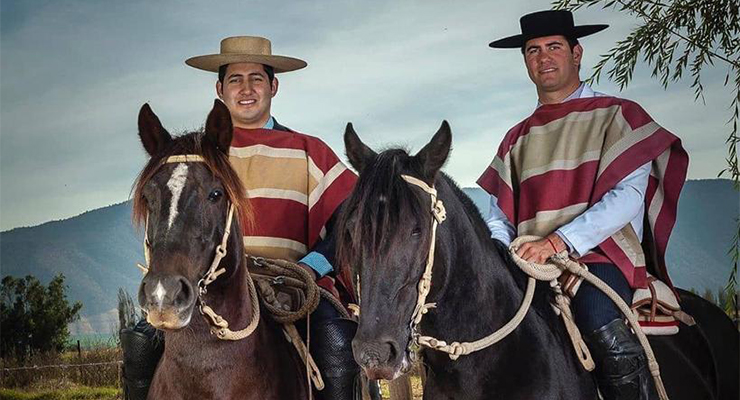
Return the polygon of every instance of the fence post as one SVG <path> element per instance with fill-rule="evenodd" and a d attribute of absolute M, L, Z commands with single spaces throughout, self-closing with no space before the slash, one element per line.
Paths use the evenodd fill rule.
<path fill-rule="evenodd" d="M 81 358 L 81 349 L 80 340 L 77 340 L 77 347 L 78 357 Z"/>

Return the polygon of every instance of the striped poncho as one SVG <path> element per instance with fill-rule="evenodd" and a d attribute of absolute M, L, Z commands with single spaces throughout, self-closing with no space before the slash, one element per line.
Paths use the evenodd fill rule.
<path fill-rule="evenodd" d="M 541 106 L 529 117 L 511 129 L 504 138 L 493 161 L 478 181 L 479 185 L 498 199 L 498 205 L 517 230 L 518 234 L 545 236 L 571 221 L 597 202 L 621 180 L 642 165 L 652 161 L 652 167 L 645 199 L 646 220 L 642 243 L 629 223 L 579 260 L 583 262 L 609 262 L 617 265 L 632 287 L 644 287 L 646 283 L 646 265 L 661 279 L 670 284 L 665 265 L 665 250 L 675 221 L 678 198 L 686 176 L 688 157 L 678 138 L 654 122 L 637 103 L 614 97 L 595 97 L 571 100 L 563 103 Z"/>
<path fill-rule="evenodd" d="M 240 178 L 247 192 L 254 216 L 252 229 L 244 232 L 245 251 L 249 254 L 270 258 L 277 258 L 295 262 L 305 255 L 325 234 L 325 225 L 340 203 L 349 195 L 357 176 L 345 166 L 327 145 L 317 138 L 287 130 L 234 128 L 234 134 L 229 152 L 230 162 Z"/>

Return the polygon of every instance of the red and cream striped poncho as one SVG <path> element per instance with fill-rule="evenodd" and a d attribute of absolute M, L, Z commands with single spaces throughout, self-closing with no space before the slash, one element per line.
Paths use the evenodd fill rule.
<path fill-rule="evenodd" d="M 681 145 L 680 139 L 655 123 L 639 105 L 631 101 L 613 97 L 594 97 L 570 100 L 563 103 L 541 106 L 529 117 L 511 129 L 504 138 L 493 161 L 478 181 L 479 185 L 498 199 L 498 205 L 517 229 L 518 235 L 547 235 L 571 221 L 598 201 L 620 181 L 643 164 L 652 161 L 652 169 L 645 198 L 646 222 L 642 243 L 629 223 L 579 260 L 583 262 L 610 262 L 616 264 L 633 287 L 644 287 L 646 283 L 646 264 L 651 265 L 651 273 L 670 284 L 665 265 L 665 252 L 669 237 L 675 222 L 678 198 L 686 176 L 688 157 Z"/>
<path fill-rule="evenodd" d="M 254 216 L 253 229 L 244 232 L 244 244 L 246 253 L 264 257 L 288 260 L 294 262 L 304 256 L 325 233 L 325 225 L 338 206 L 350 194 L 357 176 L 343 164 L 329 147 L 318 138 L 287 130 L 234 128 L 234 134 L 229 152 L 230 163 L 240 178 L 247 192 Z"/>

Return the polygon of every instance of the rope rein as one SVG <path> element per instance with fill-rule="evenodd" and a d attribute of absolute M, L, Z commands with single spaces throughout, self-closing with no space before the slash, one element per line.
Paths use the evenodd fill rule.
<path fill-rule="evenodd" d="M 418 294 L 417 303 L 410 323 L 412 340 L 410 346 L 418 345 L 447 353 L 452 360 L 456 360 L 462 355 L 466 355 L 488 347 L 503 339 L 515 329 L 525 317 L 533 298 L 535 286 L 534 278 L 529 278 L 525 295 L 521 305 L 514 317 L 507 323 L 496 331 L 489 335 L 473 342 L 453 342 L 449 344 L 443 340 L 428 336 L 421 335 L 418 331 L 418 326 L 424 315 L 432 308 L 436 308 L 436 303 L 425 303 L 427 295 L 430 291 L 436 239 L 436 230 L 438 225 L 446 219 L 446 212 L 442 201 L 437 198 L 437 191 L 422 181 L 409 175 L 400 175 L 406 182 L 420 188 L 429 194 L 431 198 L 432 225 L 430 249 L 424 273 L 418 285 Z"/>
<path fill-rule="evenodd" d="M 579 264 L 569 258 L 565 252 L 557 253 L 549 259 L 553 262 L 544 265 L 527 262 L 516 254 L 518 247 L 524 243 L 542 239 L 534 236 L 520 236 L 512 242 L 509 249 L 516 264 L 528 275 L 527 286 L 521 306 L 511 320 L 491 334 L 473 342 L 453 342 L 449 344 L 442 340 L 429 336 L 423 336 L 418 331 L 418 326 L 424 315 L 432 308 L 436 308 L 436 303 L 425 303 L 430 290 L 435 248 L 437 226 L 446 219 L 446 212 L 442 201 L 437 198 L 437 190 L 421 180 L 407 175 L 400 175 L 406 182 L 420 188 L 430 195 L 431 203 L 432 223 L 430 248 L 424 272 L 418 284 L 418 294 L 417 301 L 410 324 L 412 338 L 409 348 L 420 346 L 447 353 L 452 360 L 456 360 L 462 355 L 466 355 L 486 348 L 500 341 L 513 331 L 525 317 L 531 305 L 537 280 L 550 281 L 556 293 L 556 306 L 560 313 L 580 361 L 586 370 L 590 371 L 594 369 L 594 364 L 590 354 L 575 324 L 570 308 L 570 299 L 563 294 L 556 279 L 566 270 L 585 279 L 607 295 L 627 318 L 645 351 L 650 371 L 654 379 L 659 396 L 663 400 L 669 400 L 660 375 L 657 361 L 648 341 L 628 305 L 610 287 Z"/>
<path fill-rule="evenodd" d="M 605 294 L 615 303 L 627 319 L 644 350 L 648 361 L 648 366 L 655 383 L 659 397 L 663 400 L 667 400 L 668 396 L 660 375 L 659 365 L 649 342 L 641 328 L 636 317 L 626 303 L 613 289 L 574 260 L 570 259 L 565 251 L 557 253 L 550 258 L 551 263 L 543 264 L 538 264 L 525 261 L 516 254 L 515 250 L 524 243 L 542 239 L 536 236 L 522 236 L 514 240 L 510 246 L 513 259 L 522 270 L 529 275 L 543 276 L 544 280 L 552 280 L 559 277 L 562 272 L 566 271 L 583 278 Z M 566 322 L 569 333 L 571 328 Z M 556 278 L 546 279 L 553 276 Z M 565 297 L 563 294 L 558 297 Z M 584 343 L 582 348 L 586 348 Z"/>

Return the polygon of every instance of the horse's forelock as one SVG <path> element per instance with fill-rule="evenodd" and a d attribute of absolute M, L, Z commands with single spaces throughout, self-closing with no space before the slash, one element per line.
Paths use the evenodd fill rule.
<path fill-rule="evenodd" d="M 147 205 L 143 195 L 144 188 L 161 167 L 162 161 L 173 155 L 193 154 L 202 156 L 208 168 L 223 185 L 228 198 L 236 207 L 238 220 L 246 222 L 248 226 L 242 226 L 243 230 L 248 229 L 253 221 L 253 217 L 246 193 L 238 176 L 229 163 L 228 156 L 209 143 L 202 145 L 203 131 L 199 130 L 176 137 L 168 147 L 158 154 L 152 157 L 138 176 L 132 190 L 133 205 L 132 210 L 132 219 L 138 227 L 145 221 L 147 213 Z"/>
<path fill-rule="evenodd" d="M 390 222 L 399 222 L 403 217 L 420 218 L 426 210 L 409 184 L 401 178 L 401 174 L 407 173 L 416 174 L 411 157 L 404 149 L 392 149 L 380 153 L 373 164 L 364 169 L 346 205 L 338 226 L 342 227 L 338 236 L 340 266 L 348 266 L 359 254 L 364 243 L 372 250 L 371 258 L 376 259 L 382 254 L 391 254 L 395 247 L 403 244 L 393 240 L 396 232 Z M 427 227 L 420 227 L 424 238 Z"/>

